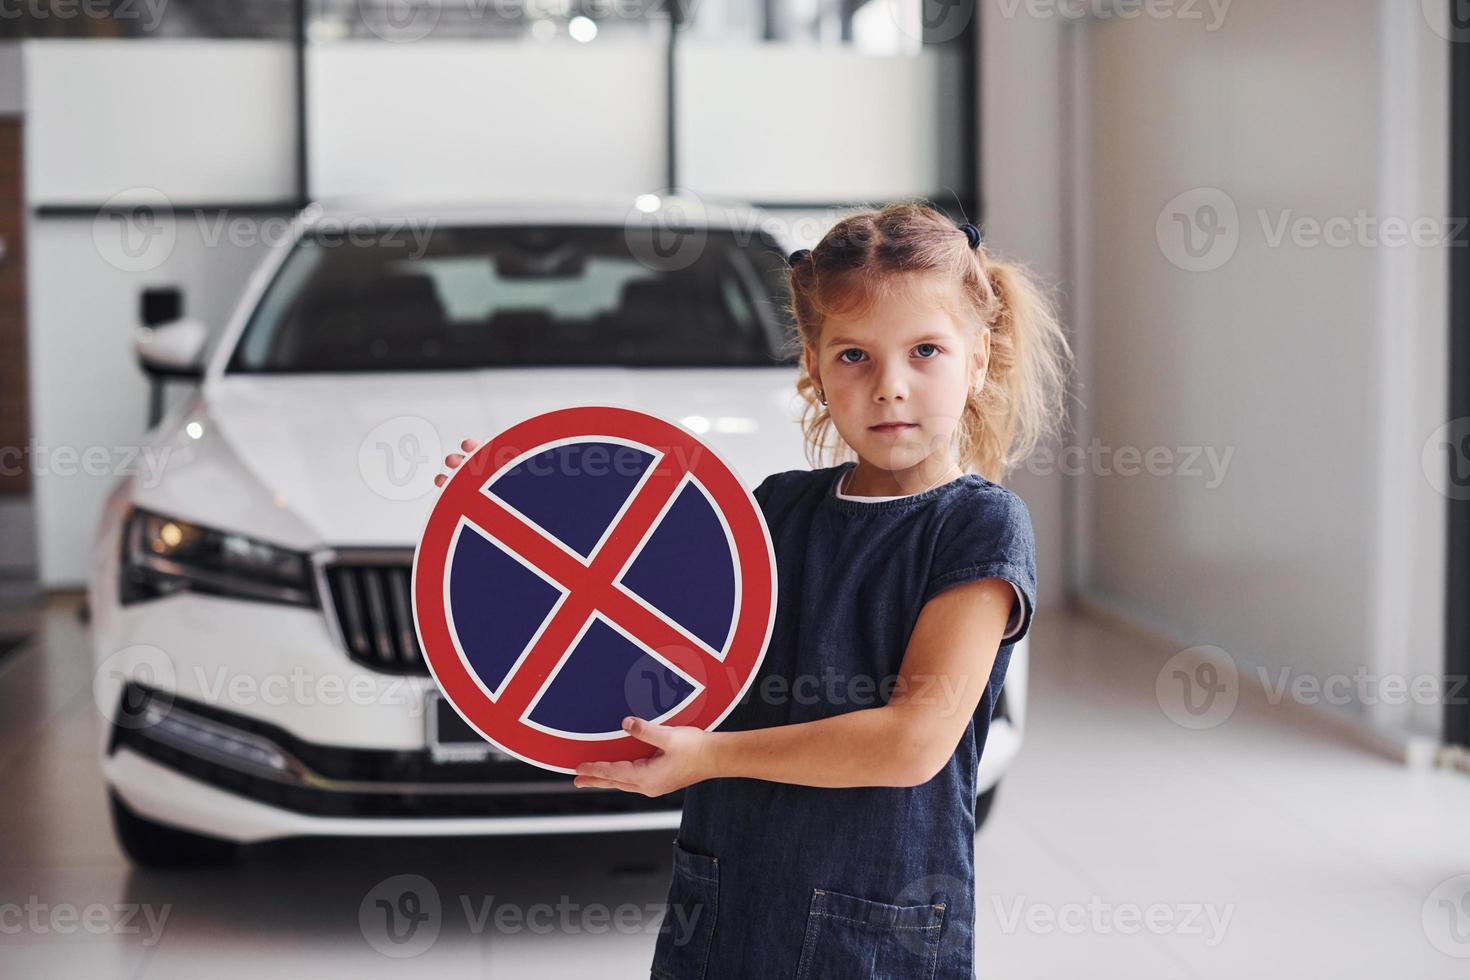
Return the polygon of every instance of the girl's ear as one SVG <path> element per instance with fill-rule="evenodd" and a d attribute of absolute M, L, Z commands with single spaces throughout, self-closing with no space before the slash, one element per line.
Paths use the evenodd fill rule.
<path fill-rule="evenodd" d="M 815 346 L 810 343 L 805 343 L 803 354 L 807 373 L 819 389 L 821 384 Z"/>
<path fill-rule="evenodd" d="M 975 388 L 980 379 L 984 377 L 987 369 L 990 353 L 991 331 L 984 330 L 974 348 L 973 359 L 975 373 L 971 381 L 971 387 Z"/>

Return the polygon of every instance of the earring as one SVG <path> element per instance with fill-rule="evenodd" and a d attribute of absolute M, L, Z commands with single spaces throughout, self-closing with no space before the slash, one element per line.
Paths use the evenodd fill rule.
<path fill-rule="evenodd" d="M 818 387 L 817 392 L 820 403 L 824 406 L 828 404 L 823 390 Z"/>

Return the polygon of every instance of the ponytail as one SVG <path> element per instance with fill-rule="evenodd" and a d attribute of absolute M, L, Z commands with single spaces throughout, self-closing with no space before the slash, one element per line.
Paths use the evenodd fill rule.
<path fill-rule="evenodd" d="M 1072 363 L 1072 353 L 1053 305 L 1033 275 L 1021 264 L 982 257 L 981 261 L 988 290 L 993 299 L 986 318 L 991 334 L 990 357 L 981 391 L 970 395 L 959 430 L 960 465 L 999 483 L 1026 459 L 1041 441 L 1059 432 L 1066 416 L 1066 386 Z"/>

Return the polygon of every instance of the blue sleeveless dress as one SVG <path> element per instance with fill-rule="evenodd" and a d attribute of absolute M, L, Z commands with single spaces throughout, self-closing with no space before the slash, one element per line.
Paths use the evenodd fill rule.
<path fill-rule="evenodd" d="M 1027 507 L 1016 494 L 973 473 L 920 493 L 892 500 L 862 501 L 838 497 L 838 483 L 856 463 L 772 474 L 753 491 L 771 531 L 778 572 L 778 597 L 772 637 L 757 677 L 717 730 L 736 731 L 798 723 L 886 703 L 923 603 L 949 586 L 986 577 L 1008 579 L 1025 599 L 997 656 L 986 691 L 949 762 L 936 777 L 916 787 L 819 788 L 744 778 L 709 779 L 686 788 L 681 824 L 673 845 L 673 875 L 650 973 L 654 980 L 949 978 L 973 978 L 975 776 L 1014 643 L 1028 631 L 1036 598 L 1034 539 Z M 931 690 L 936 710 L 944 710 L 945 691 Z"/>

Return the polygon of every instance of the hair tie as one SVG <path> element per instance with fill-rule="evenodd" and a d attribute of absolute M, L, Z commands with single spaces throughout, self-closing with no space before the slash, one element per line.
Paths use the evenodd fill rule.
<path fill-rule="evenodd" d="M 791 252 L 788 258 L 788 264 L 794 265 L 811 255 L 811 250 L 807 248 L 802 248 Z"/>
<path fill-rule="evenodd" d="M 969 222 L 965 222 L 958 227 L 965 233 L 968 239 L 971 248 L 978 248 L 981 243 L 982 239 L 981 233 L 977 227 Z"/>

